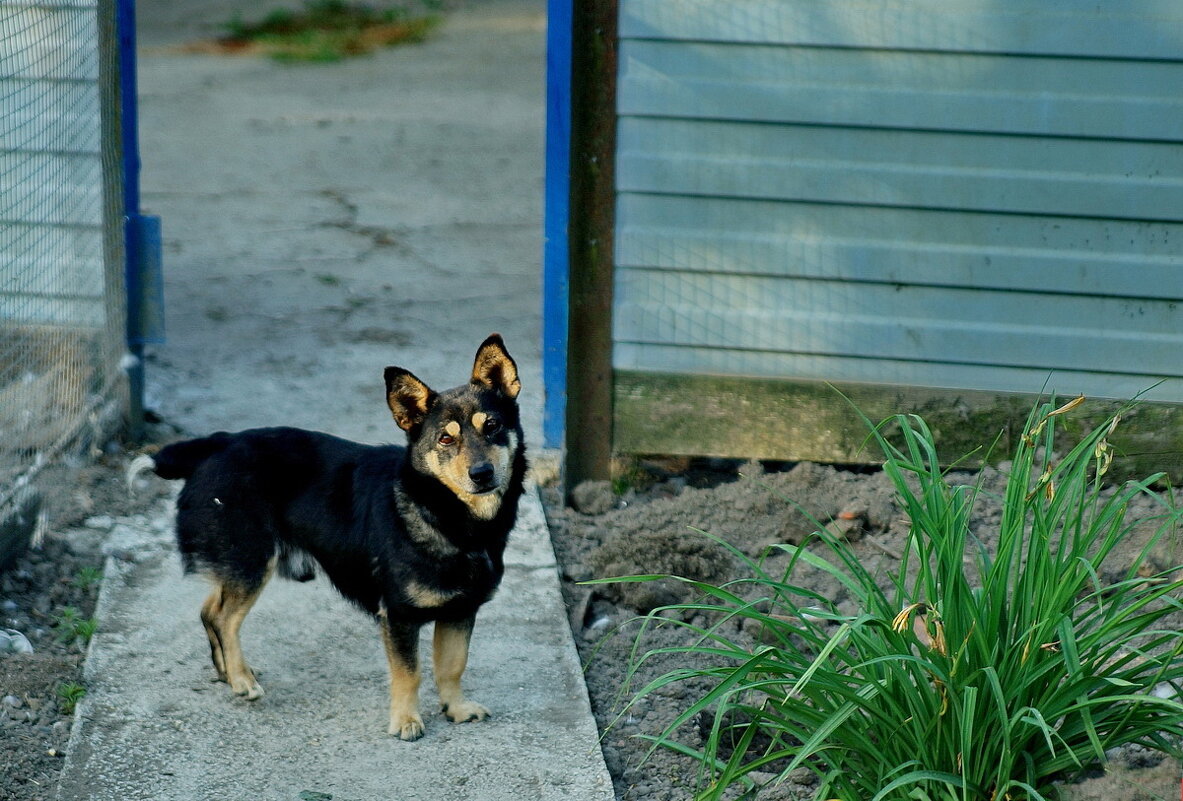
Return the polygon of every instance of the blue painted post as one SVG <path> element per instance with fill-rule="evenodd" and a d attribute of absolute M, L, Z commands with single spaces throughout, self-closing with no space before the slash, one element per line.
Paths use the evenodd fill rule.
<path fill-rule="evenodd" d="M 570 193 L 570 156 L 572 20 L 572 0 L 548 0 L 547 63 L 547 101 L 543 275 L 543 350 L 544 408 L 543 431 L 545 448 L 562 448 L 565 433 L 569 281 L 568 272 L 568 228 Z"/>
<path fill-rule="evenodd" d="M 129 435 L 135 441 L 142 437 L 144 416 L 144 344 L 163 342 L 162 244 L 160 218 L 140 214 L 140 166 L 137 106 L 137 74 L 134 0 L 117 0 L 115 13 L 119 53 L 119 108 L 122 145 L 125 260 L 125 284 L 127 304 L 126 340 L 131 359 L 127 368 L 129 383 Z"/>
<path fill-rule="evenodd" d="M 124 171 L 123 198 L 126 215 L 138 214 L 140 201 L 139 184 L 140 166 L 138 136 L 137 107 L 136 45 L 135 26 L 135 0 L 116 0 L 116 27 L 119 51 L 119 88 L 123 167 Z"/>

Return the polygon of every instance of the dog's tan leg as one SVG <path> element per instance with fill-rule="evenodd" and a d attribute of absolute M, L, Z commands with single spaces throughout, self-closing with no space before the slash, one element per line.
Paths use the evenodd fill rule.
<path fill-rule="evenodd" d="M 253 672 L 244 660 L 239 637 L 240 626 L 261 592 L 261 586 L 252 592 L 225 584 L 223 591 L 222 606 L 218 628 L 220 637 L 227 681 L 235 693 L 243 696 L 248 700 L 256 700 L 262 697 L 263 691 L 256 680 Z"/>
<path fill-rule="evenodd" d="M 218 581 L 202 606 L 200 616 L 210 644 L 211 658 L 219 677 L 223 681 L 227 680 L 222 644 L 215 624 L 220 613 L 222 600 L 222 584 Z"/>
<path fill-rule="evenodd" d="M 243 621 L 255 603 L 274 570 L 274 560 L 256 587 L 248 588 L 232 582 L 221 582 L 202 606 L 202 619 L 210 640 L 214 664 L 220 675 L 230 686 L 235 693 L 249 700 L 258 700 L 264 693 L 253 672 L 244 659 L 239 638 L 239 631 Z"/>
<path fill-rule="evenodd" d="M 419 627 L 381 618 L 379 622 L 387 656 L 390 675 L 390 706 L 389 733 L 407 741 L 417 740 L 424 734 L 424 728 L 418 705 L 418 694 L 421 678 L 417 656 Z"/>
<path fill-rule="evenodd" d="M 466 667 L 470 640 L 475 618 L 469 618 L 463 621 L 450 622 L 440 621 L 435 622 L 433 638 L 433 670 L 443 712 L 453 722 L 464 722 L 481 720 L 489 716 L 488 710 L 481 705 L 466 699 L 461 688 L 461 677 Z"/>

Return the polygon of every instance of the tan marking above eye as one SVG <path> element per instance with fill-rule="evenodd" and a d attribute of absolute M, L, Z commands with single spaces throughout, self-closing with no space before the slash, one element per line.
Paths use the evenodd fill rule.
<path fill-rule="evenodd" d="M 472 424 L 478 431 L 482 430 L 488 418 L 487 414 L 483 412 L 477 412 L 472 417 Z"/>
<path fill-rule="evenodd" d="M 461 431 L 461 427 L 459 423 L 455 421 L 450 421 L 445 425 L 444 429 L 447 434 L 453 437 L 459 437 Z"/>

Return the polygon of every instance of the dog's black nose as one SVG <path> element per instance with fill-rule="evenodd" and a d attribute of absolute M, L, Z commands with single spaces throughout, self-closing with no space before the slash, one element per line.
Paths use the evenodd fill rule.
<path fill-rule="evenodd" d="M 469 473 L 470 479 L 478 486 L 484 486 L 490 484 L 493 480 L 495 476 L 495 471 L 493 465 L 489 463 L 481 463 L 470 468 Z"/>

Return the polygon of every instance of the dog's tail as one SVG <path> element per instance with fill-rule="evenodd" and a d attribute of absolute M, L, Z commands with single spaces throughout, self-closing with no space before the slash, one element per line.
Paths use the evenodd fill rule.
<path fill-rule="evenodd" d="M 142 474 L 150 471 L 162 478 L 170 480 L 188 479 L 199 465 L 211 456 L 223 450 L 230 441 L 229 435 L 221 432 L 208 437 L 178 442 L 167 446 L 153 455 L 144 454 L 137 457 L 129 464 L 125 476 L 129 488 L 133 486 L 136 479 Z"/>

